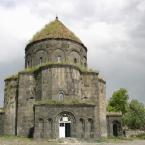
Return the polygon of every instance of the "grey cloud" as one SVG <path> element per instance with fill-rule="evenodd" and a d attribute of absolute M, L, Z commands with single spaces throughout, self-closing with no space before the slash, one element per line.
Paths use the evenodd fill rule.
<path fill-rule="evenodd" d="M 4 79 L 12 75 L 16 74 L 16 73 L 24 68 L 24 59 L 22 58 L 18 58 L 8 63 L 0 63 L 0 106 L 3 106 L 3 102 L 4 90 Z"/>
<path fill-rule="evenodd" d="M 145 77 L 144 79 L 145 69 L 144 65 L 145 63 L 145 40 L 144 42 L 145 36 L 145 20 L 145 16 L 144 12 L 140 11 L 138 11 L 137 7 L 143 1 L 134 1 L 134 3 L 130 3 L 130 4 L 121 15 L 124 15 L 124 19 L 120 19 L 118 23 L 124 23 L 124 27 L 126 28 L 127 40 L 123 42 L 124 41 L 118 41 L 118 46 L 115 47 L 120 47 L 120 50 L 123 49 L 122 53 L 118 51 L 118 52 L 114 53 L 113 44 L 109 44 L 109 47 L 108 45 L 104 43 L 100 49 L 105 52 L 101 55 L 97 54 L 97 55 L 90 58 L 90 65 L 91 65 L 96 68 L 98 67 L 104 75 L 107 81 L 107 96 L 110 97 L 113 91 L 114 90 L 123 87 L 127 88 L 129 91 L 131 98 L 135 98 L 139 99 L 144 102 L 145 102 L 145 97 L 144 99 L 145 93 L 144 89 L 145 83 Z M 108 23 L 108 21 L 105 22 Z M 125 14 L 126 13 L 127 17 Z M 98 47 L 97 45 L 96 48 Z"/>
<path fill-rule="evenodd" d="M 16 6 L 16 1 L 14 0 L 1 0 L 0 2 L 0 6 L 7 7 L 7 8 L 11 8 Z"/>
<path fill-rule="evenodd" d="M 107 9 L 104 0 L 104 5 L 98 5 L 103 0 L 92 0 L 90 3 L 90 0 L 86 1 L 79 0 L 75 1 L 70 0 L 74 11 L 63 10 L 59 5 L 57 1 L 53 0 L 49 0 L 48 7 L 39 5 L 47 2 L 44 0 L 42 1 L 38 0 L 37 2 L 34 0 L 29 1 L 27 0 L 21 2 L 17 0 L 17 4 L 15 1 L 10 1 L 14 3 L 9 5 L 24 5 L 30 8 L 31 14 L 37 16 L 39 21 L 41 17 L 41 19 L 49 20 L 53 19 L 57 13 L 61 20 L 61 17 L 66 25 L 68 24 L 72 27 L 81 24 L 82 28 L 84 25 L 86 29 L 86 35 L 88 43 L 88 56 L 89 66 L 96 69 L 100 70 L 107 82 L 107 97 L 110 97 L 113 91 L 117 89 L 122 87 L 127 88 L 131 97 L 139 99 L 145 103 L 145 92 L 144 88 L 145 84 L 145 77 L 144 79 L 145 69 L 144 65 L 145 63 L 145 24 L 145 13 L 137 8 L 141 5 L 144 0 L 124 0 L 126 6 L 117 6 L 120 8 L 115 8 L 115 5 L 112 4 L 110 9 Z M 121 24 L 125 31 L 126 36 L 125 40 L 118 40 L 114 37 L 114 41 L 109 43 L 104 41 L 104 43 L 99 44 L 91 40 L 91 38 L 87 37 L 87 31 L 89 31 L 89 26 L 90 26 L 99 22 L 103 22 L 107 25 L 112 24 L 112 28 L 116 26 L 116 24 Z M 23 58 L 18 58 L 18 60 L 14 60 L 13 62 L 0 64 L 1 68 L 0 75 L 0 95 L 3 96 L 3 80 L 10 72 L 10 74 L 23 68 L 24 60 Z M 3 5 L 7 6 L 9 1 L 3 0 Z M 61 0 L 62 6 L 67 0 Z M 95 33 L 101 33 L 100 31 Z M 92 33 L 92 37 L 94 36 Z M 90 44 L 93 43 L 93 45 Z"/>
<path fill-rule="evenodd" d="M 109 57 L 108 58 L 105 53 L 103 56 L 107 58 L 100 58 L 99 54 L 90 58 L 89 59 L 89 64 L 95 68 L 99 68 L 101 74 L 102 73 L 104 75 L 107 82 L 107 97 L 110 97 L 113 91 L 119 88 L 124 87 L 122 88 L 127 88 L 129 92 L 131 98 L 135 98 L 139 99 L 144 102 L 145 102 L 145 97 L 144 99 L 145 94 L 144 89 L 145 83 L 144 76 L 145 72 L 145 68 L 142 67 L 144 66 L 139 66 L 136 61 L 137 60 L 132 61 L 127 58 L 128 59 L 123 59 L 123 57 L 120 53 L 120 56 L 116 57 L 116 59 L 111 59 L 111 56 Z M 95 59 L 94 57 L 96 57 Z"/>

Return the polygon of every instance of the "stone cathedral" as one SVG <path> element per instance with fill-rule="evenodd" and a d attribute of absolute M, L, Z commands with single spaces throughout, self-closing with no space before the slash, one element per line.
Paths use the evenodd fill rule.
<path fill-rule="evenodd" d="M 118 135 L 121 131 L 121 114 L 118 113 L 106 114 L 106 92 L 105 86 L 106 82 L 103 78 L 99 77 L 99 73 L 88 68 L 87 61 L 87 48 L 77 36 L 73 33 L 56 17 L 56 19 L 45 26 L 40 32 L 36 33 L 32 39 L 27 45 L 25 49 L 25 69 L 17 74 L 5 79 L 4 106 L 0 111 L 0 134 L 14 135 L 38 138 L 63 138 L 67 137 L 82 138 L 89 138 L 104 137 L 108 135 Z"/>

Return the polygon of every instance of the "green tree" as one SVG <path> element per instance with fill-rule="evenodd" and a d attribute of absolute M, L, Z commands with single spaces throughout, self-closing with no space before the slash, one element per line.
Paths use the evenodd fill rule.
<path fill-rule="evenodd" d="M 128 111 L 124 116 L 123 118 L 124 122 L 129 128 L 134 129 L 139 129 L 144 128 L 145 124 L 145 108 L 144 104 L 140 102 L 137 100 L 132 100 L 129 105 L 129 107 Z"/>
<path fill-rule="evenodd" d="M 126 89 L 122 88 L 118 89 L 120 90 L 115 91 L 109 101 L 108 106 L 107 108 L 109 112 L 122 112 L 122 114 L 125 114 L 127 112 L 128 106 L 128 98 L 129 100 L 128 91 Z"/>

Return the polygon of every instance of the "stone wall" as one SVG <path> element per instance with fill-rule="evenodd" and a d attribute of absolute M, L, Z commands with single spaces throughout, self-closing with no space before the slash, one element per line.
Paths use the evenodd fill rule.
<path fill-rule="evenodd" d="M 70 114 L 72 118 L 71 121 L 71 137 L 84 138 L 88 138 L 93 137 L 97 134 L 96 131 L 95 129 L 94 131 L 94 124 L 95 120 L 94 115 L 94 106 L 90 105 L 67 105 L 50 105 L 44 104 L 42 105 L 35 105 L 35 132 L 34 137 L 37 138 L 58 138 L 59 136 L 59 117 L 63 112 L 67 114 L 68 113 Z M 83 129 L 82 127 L 82 123 L 84 123 Z M 91 124 L 90 126 L 90 121 L 92 121 Z"/>
<path fill-rule="evenodd" d="M 85 72 L 81 72 L 80 69 L 72 65 L 67 65 L 54 64 L 46 66 L 40 68 L 36 73 L 35 71 L 36 87 L 36 100 L 45 100 L 47 99 L 60 100 L 59 96 L 62 92 L 63 93 L 64 99 L 74 99 L 91 100 L 97 102 L 97 77 L 98 73 Z"/>
<path fill-rule="evenodd" d="M 98 73 L 90 72 L 82 72 L 76 67 L 69 65 L 63 65 L 65 66 L 59 65 L 52 65 L 54 66 L 44 68 L 46 67 L 39 69 L 42 71 L 38 71 L 35 76 L 36 78 L 36 92 L 38 92 L 39 96 L 42 96 L 37 99 L 45 102 L 45 100 L 50 99 L 61 101 L 59 97 L 59 92 L 63 91 L 64 95 L 64 99 L 78 99 L 84 101 L 93 102 L 97 106 L 93 107 L 92 112 L 94 117 L 93 122 L 94 123 L 93 128 L 94 132 L 93 136 L 97 136 L 103 135 L 100 133 L 100 121 L 101 121 L 98 114 L 99 112 L 99 105 L 101 106 L 104 98 L 102 96 L 102 102 L 100 103 L 99 104 L 98 95 L 98 88 L 99 84 L 97 77 L 98 77 Z M 88 117 L 89 111 L 85 110 L 84 108 L 79 109 L 81 110 L 79 115 L 81 116 L 83 112 L 85 117 Z M 46 114 L 51 114 L 51 116 L 53 112 L 55 115 L 55 108 L 53 108 L 52 113 L 48 112 L 50 110 L 44 111 L 39 111 L 46 112 L 48 113 Z M 102 113 L 103 115 L 103 119 L 104 115 L 107 112 L 103 112 L 103 108 L 100 113 Z M 56 108 L 60 110 L 61 106 L 60 108 L 59 104 Z M 103 124 L 104 126 L 103 125 L 104 129 L 106 124 L 104 125 L 103 123 L 107 123 L 103 120 L 104 121 L 101 125 Z M 77 119 L 81 118 L 76 115 L 76 119 Z M 75 111 L 75 107 L 78 108 L 77 106 L 73 106 Z M 65 110 L 68 111 L 66 108 L 70 108 L 66 106 Z M 89 120 L 88 125 L 91 121 L 93 120 Z M 36 134 L 37 132 L 35 128 Z M 80 130 L 76 131 L 79 132 L 79 131 Z M 40 133 L 38 136 L 40 135 L 41 137 Z M 40 86 L 42 87 L 37 87 Z"/>
<path fill-rule="evenodd" d="M 0 135 L 3 135 L 4 133 L 4 114 L 3 109 L 0 108 Z"/>
<path fill-rule="evenodd" d="M 16 106 L 17 100 L 16 102 L 18 94 L 17 93 L 18 81 L 17 77 L 13 77 L 11 78 L 5 80 L 5 81 L 4 102 L 4 109 L 5 113 L 4 118 L 4 133 L 8 135 L 15 135 L 16 133 Z"/>
<path fill-rule="evenodd" d="M 98 104 L 97 104 L 99 112 L 98 111 L 99 119 L 100 132 L 101 136 L 102 136 L 106 137 L 107 135 L 107 126 L 106 122 L 107 124 L 106 119 L 106 82 L 102 79 L 98 78 L 98 88 L 99 86 L 98 91 Z"/>
<path fill-rule="evenodd" d="M 84 99 L 90 101 L 88 100 L 92 100 L 96 105 L 94 109 L 95 121 L 94 128 L 96 132 L 96 136 L 98 137 L 101 136 L 100 124 L 100 120 L 99 109 L 100 105 L 101 105 L 99 101 L 99 88 L 98 73 L 91 73 L 85 72 L 87 73 L 83 73 L 82 78 L 83 82 L 82 80 L 82 85 L 81 90 L 82 88 L 82 93 L 81 97 Z M 103 115 L 103 112 L 102 113 Z"/>
<path fill-rule="evenodd" d="M 87 48 L 80 42 L 75 41 L 67 39 L 55 38 L 45 39 L 38 41 L 32 42 L 27 45 L 25 49 L 25 66 L 26 70 L 22 72 L 19 72 L 17 77 L 12 77 L 5 80 L 5 85 L 4 108 L 5 113 L 4 120 L 4 133 L 6 134 L 32 137 L 35 128 L 35 138 L 46 137 L 58 137 L 58 119 L 56 122 L 56 117 L 62 112 L 69 112 L 73 123 L 72 137 L 76 137 L 85 138 L 91 137 L 106 136 L 106 95 L 105 80 L 98 78 L 98 72 L 88 71 L 87 64 Z M 39 101 L 43 102 L 47 102 L 49 100 L 54 101 L 58 101 L 75 100 L 79 101 L 82 103 L 74 104 L 64 105 L 36 104 Z M 81 102 L 87 102 L 89 103 L 86 105 Z M 88 104 L 93 101 L 93 104 Z M 109 123 L 110 116 L 108 120 Z"/>
<path fill-rule="evenodd" d="M 82 79 L 81 81 L 82 83 L 81 88 L 78 89 L 81 89 L 81 98 L 86 99 L 92 99 L 96 104 L 98 100 L 97 99 L 97 82 L 98 84 L 97 79 L 98 73 L 97 73 L 86 72 L 82 73 L 82 75 L 80 79 Z"/>
<path fill-rule="evenodd" d="M 144 135 L 145 133 L 145 131 L 143 130 L 125 130 L 125 133 L 126 137 L 135 137 L 139 135 Z"/>
<path fill-rule="evenodd" d="M 106 117 L 107 119 L 107 132 L 108 136 L 114 136 L 113 125 L 113 124 L 117 123 L 118 124 L 117 131 L 117 135 L 118 133 L 117 137 L 118 136 L 123 134 L 122 125 L 122 114 L 119 112 L 108 112 Z"/>
<path fill-rule="evenodd" d="M 19 95 L 18 100 L 18 110 L 17 117 L 18 115 L 17 128 L 17 134 L 19 135 L 28 136 L 29 132 L 30 129 L 33 128 L 33 106 L 34 102 L 39 100 L 40 101 L 44 102 L 51 99 L 54 100 L 61 101 L 66 99 L 69 100 L 73 99 L 83 101 L 93 102 L 95 104 L 99 105 L 97 93 L 98 90 L 97 85 L 98 81 L 97 80 L 98 73 L 92 72 L 82 72 L 78 67 L 71 65 L 67 65 L 51 64 L 53 65 L 43 66 L 39 68 L 39 69 L 34 72 L 19 73 L 19 87 L 18 91 Z M 93 115 L 95 115 L 94 126 L 94 130 L 97 130 L 98 132 L 96 136 L 98 136 L 100 130 L 99 121 L 99 117 L 97 113 L 99 112 L 99 108 L 97 105 L 96 108 L 97 112 Z M 59 98 L 61 93 L 63 93 L 63 98 Z"/>
<path fill-rule="evenodd" d="M 93 126 L 94 134 L 90 136 L 106 136 L 106 113 L 105 86 L 105 82 L 98 79 L 98 73 L 94 72 L 83 71 L 78 67 L 73 65 L 59 64 L 54 64 L 50 65 L 42 66 L 37 69 L 33 71 L 26 71 L 18 73 L 18 80 L 13 81 L 7 80 L 6 85 L 7 89 L 12 84 L 16 86 L 10 87 L 15 89 L 11 95 L 8 90 L 8 94 L 6 89 L 5 94 L 5 107 L 6 113 L 5 120 L 8 128 L 13 127 L 11 130 L 16 134 L 22 136 L 31 136 L 33 130 L 35 125 L 34 118 L 34 104 L 38 101 L 44 102 L 48 100 L 54 100 L 58 101 L 67 100 L 71 100 L 71 99 L 88 102 L 93 102 L 94 106 L 91 113 L 90 113 L 90 109 L 85 109 L 84 110 L 85 106 L 80 108 L 80 110 L 77 110 L 79 107 L 75 106 L 72 110 L 72 106 L 64 109 L 71 112 L 76 107 L 76 113 L 78 111 L 81 113 L 79 115 L 84 111 L 84 116 L 89 119 L 88 124 L 93 122 Z M 12 101 L 16 104 L 14 109 L 12 106 L 8 106 L 12 103 L 6 98 L 11 98 L 15 99 Z M 15 124 L 11 124 L 10 122 L 12 118 Z M 76 119 L 81 118 L 75 114 Z M 94 117 L 89 118 L 89 113 Z M 13 111 L 11 115 L 9 115 L 11 110 Z M 84 135 L 84 137 L 88 137 L 90 135 Z M 8 133 L 13 134 L 9 131 L 5 132 Z M 56 107 L 58 110 L 59 105 Z M 51 108 L 52 113 L 54 112 Z M 10 117 L 8 120 L 7 116 Z M 48 109 L 47 112 L 50 113 Z M 60 107 L 59 111 L 62 108 Z M 88 134 L 88 132 L 85 133 Z M 18 93 L 18 98 L 17 96 Z M 54 110 L 55 111 L 55 106 Z M 43 115 L 43 110 L 42 113 Z M 4 129 L 7 130 L 9 129 Z"/>
<path fill-rule="evenodd" d="M 30 73 L 19 73 L 19 85 L 18 92 L 19 96 L 18 97 L 18 102 L 17 119 L 17 135 L 21 136 L 25 136 L 28 137 L 30 133 L 34 126 L 34 117 L 33 106 L 35 99 L 35 82 L 34 75 Z"/>
<path fill-rule="evenodd" d="M 42 63 L 48 62 L 64 62 L 82 65 L 83 66 L 87 66 L 87 49 L 83 45 L 73 41 L 62 39 L 49 39 L 40 42 L 36 42 L 26 47 L 25 56 L 26 54 L 25 65 L 26 67 L 30 67 L 38 65 Z"/>
<path fill-rule="evenodd" d="M 80 85 L 80 74 L 79 70 L 72 68 L 74 67 L 68 66 L 52 66 L 51 68 L 47 68 L 42 70 L 43 71 L 38 73 L 41 73 L 41 80 L 39 80 L 39 84 L 41 82 L 41 89 L 42 94 L 41 95 L 41 99 L 49 99 L 60 100 L 59 95 L 61 93 L 63 93 L 64 97 L 64 99 L 67 98 L 65 99 L 78 98 L 76 99 L 80 98 L 81 94 Z"/>

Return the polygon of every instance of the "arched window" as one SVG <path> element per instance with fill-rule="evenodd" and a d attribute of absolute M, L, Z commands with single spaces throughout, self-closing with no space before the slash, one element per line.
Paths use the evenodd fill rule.
<path fill-rule="evenodd" d="M 58 56 L 57 58 L 57 62 L 60 62 L 61 60 L 61 56 Z"/>
<path fill-rule="evenodd" d="M 60 91 L 58 97 L 58 98 L 61 102 L 64 98 L 64 92 L 62 91 Z"/>
<path fill-rule="evenodd" d="M 34 59 L 33 62 L 34 60 L 34 65 L 42 65 L 40 64 L 44 63 L 48 61 L 47 59 L 48 55 L 47 51 L 41 50 L 36 51 L 33 55 Z"/>
<path fill-rule="evenodd" d="M 40 64 L 42 64 L 42 57 L 40 57 Z"/>
<path fill-rule="evenodd" d="M 76 64 L 77 63 L 77 59 L 75 57 L 74 59 L 74 63 Z"/>
<path fill-rule="evenodd" d="M 26 67 L 28 68 L 30 64 L 30 62 L 28 60 Z"/>
<path fill-rule="evenodd" d="M 25 63 L 26 67 L 27 68 L 31 67 L 32 63 L 32 56 L 29 54 L 27 54 L 26 59 L 26 65 Z"/>
<path fill-rule="evenodd" d="M 61 114 L 63 115 L 61 116 L 59 121 L 61 122 L 62 121 L 70 121 L 70 116 L 69 115 L 64 113 L 65 114 Z"/>
<path fill-rule="evenodd" d="M 68 57 L 70 62 L 70 63 L 77 64 L 81 64 L 81 58 L 79 52 L 72 50 L 74 51 L 71 51 Z"/>

